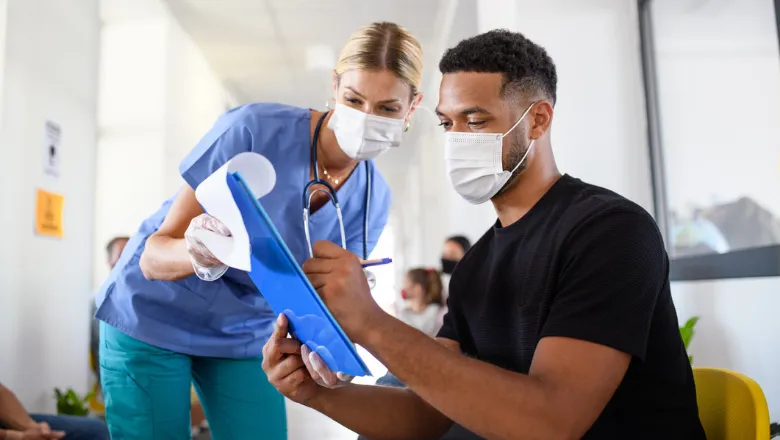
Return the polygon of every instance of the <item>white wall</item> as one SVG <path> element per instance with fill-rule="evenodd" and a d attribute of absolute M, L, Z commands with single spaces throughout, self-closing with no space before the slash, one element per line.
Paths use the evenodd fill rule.
<path fill-rule="evenodd" d="M 5 65 L 5 57 L 6 35 L 6 24 L 7 14 L 8 0 L 0 0 L 0 74 L 4 73 Z M 3 97 L 3 86 L 0 84 L 0 131 L 2 131 Z M 0 144 L 0 152 L 2 152 L 2 144 Z"/>
<path fill-rule="evenodd" d="M 461 1 L 465 15 L 478 16 L 479 32 L 500 27 L 515 29 L 546 48 L 556 63 L 559 75 L 558 96 L 553 127 L 553 148 L 561 171 L 616 191 L 653 212 L 637 23 L 636 3 L 620 0 L 517 2 L 506 0 Z M 702 37 L 685 45 L 673 39 L 660 47 L 672 58 L 665 73 L 681 80 L 667 84 L 667 95 L 679 94 L 678 103 L 671 102 L 673 114 L 665 114 L 664 138 L 672 158 L 681 155 L 675 166 L 685 166 L 696 151 L 682 147 L 687 144 L 719 145 L 720 153 L 699 154 L 697 158 L 711 162 L 717 171 L 738 176 L 741 191 L 755 191 L 759 186 L 746 170 L 759 166 L 776 179 L 778 158 L 776 120 L 780 109 L 767 94 L 777 93 L 777 40 L 757 39 L 755 35 L 768 31 L 766 26 L 743 20 L 736 24 L 752 31 L 752 40 L 712 45 L 721 47 L 719 54 L 709 45 L 708 55 L 718 57 L 739 53 L 739 61 L 729 63 L 729 70 L 712 69 L 702 85 L 693 77 L 687 84 L 678 76 L 690 71 L 682 63 L 703 62 L 700 54 L 691 62 L 690 50 L 701 50 Z M 681 321 L 698 314 L 701 318 L 691 349 L 695 365 L 724 367 L 744 372 L 757 380 L 763 388 L 776 419 L 780 408 L 780 380 L 775 372 L 780 364 L 780 351 L 775 349 L 780 323 L 771 315 L 780 305 L 780 282 L 777 278 L 672 284 L 673 293 Z M 496 220 L 491 205 L 474 207 L 465 203 L 453 192 L 436 161 L 442 161 L 441 139 L 432 131 L 419 146 L 427 151 L 424 160 L 403 169 L 407 185 L 394 187 L 395 204 L 402 203 L 406 229 L 402 252 L 410 263 L 435 265 L 441 237 L 462 232 L 475 240 Z M 673 189 L 684 195 L 710 202 L 707 190 L 695 182 L 674 182 Z M 740 71 L 758 73 L 770 87 L 755 91 Z M 478 32 L 462 25 L 452 27 L 451 44 Z M 778 200 L 774 186 L 764 184 L 763 201 L 773 207 Z M 748 131 L 727 122 L 733 117 L 749 116 Z M 715 119 L 704 118 L 705 111 L 718 113 L 718 130 L 708 130 Z M 771 150 L 741 155 L 743 148 L 756 148 L 759 142 Z M 744 116 L 737 102 L 758 100 Z M 430 89 L 426 101 L 434 107 L 438 96 Z M 663 20 L 662 30 L 683 24 Z M 738 11 L 725 12 L 731 24 Z M 759 15 L 771 23 L 771 10 Z M 478 14 L 468 10 L 475 3 Z M 702 101 L 702 97 L 712 96 L 712 101 Z"/>
<path fill-rule="evenodd" d="M 98 5 L 96 0 L 8 0 L 6 29 L 4 42 L 5 60 L 0 84 L 2 101 L 0 180 L 0 230 L 4 231 L 3 243 L 0 247 L 0 353 L 0 380 L 15 391 L 30 410 L 54 410 L 53 387 L 72 387 L 80 392 L 86 391 L 89 376 L 88 349 L 91 282 L 94 171 L 99 33 Z M 35 236 L 33 232 L 36 187 L 64 194 L 64 239 L 54 239 Z M 62 126 L 61 176 L 57 179 L 45 177 L 43 171 L 44 124 L 48 118 Z"/>
<path fill-rule="evenodd" d="M 558 97 L 552 129 L 553 148 L 561 171 L 616 191 L 652 212 L 652 197 L 646 145 L 644 107 L 640 58 L 638 52 L 637 15 L 635 2 L 620 0 L 551 0 L 543 2 L 504 0 L 462 1 L 449 41 L 450 47 L 463 39 L 494 28 L 507 28 L 521 32 L 530 39 L 546 48 L 556 64 L 559 76 Z M 426 153 L 421 163 L 425 180 L 424 186 L 412 185 L 415 181 L 413 164 L 407 171 L 412 192 L 404 192 L 403 203 L 415 206 L 418 202 L 426 209 L 411 219 L 409 223 L 421 222 L 416 239 L 425 244 L 426 250 L 412 253 L 422 264 L 436 264 L 442 239 L 447 235 L 463 234 L 476 241 L 496 220 L 492 205 L 473 206 L 465 202 L 452 189 L 443 168 L 443 149 L 440 130 L 429 134 L 420 148 Z M 435 87 L 428 91 L 426 101 L 432 109 L 438 100 L 438 80 Z M 421 189 L 423 193 L 421 200 L 412 199 Z M 427 74 L 438 66 L 429 64 Z M 400 199 L 396 190 L 396 203 Z"/>
<path fill-rule="evenodd" d="M 654 29 L 656 40 L 662 135 L 669 205 L 679 212 L 692 205 L 702 207 L 748 195 L 778 216 L 780 212 L 780 200 L 778 196 L 780 149 L 780 60 L 772 0 L 751 0 L 707 4 L 695 9 L 677 0 L 654 0 Z M 775 421 L 780 415 L 780 378 L 777 373 L 780 362 L 780 351 L 777 346 L 780 324 L 773 312 L 780 309 L 780 278 L 680 283 L 673 283 L 674 298 L 681 321 L 693 316 L 701 316 L 691 348 L 695 365 L 720 367 L 740 371 L 755 379 L 762 386 Z"/>
<path fill-rule="evenodd" d="M 98 173 L 94 270 L 94 285 L 98 286 L 107 275 L 104 245 L 115 235 L 132 235 L 143 220 L 154 212 L 164 200 L 173 195 L 183 183 L 178 173 L 178 164 L 217 119 L 234 101 L 215 75 L 198 48 L 172 17 L 162 2 L 146 1 L 142 10 L 120 11 L 107 16 L 103 29 L 100 100 L 100 128 L 98 146 Z"/>

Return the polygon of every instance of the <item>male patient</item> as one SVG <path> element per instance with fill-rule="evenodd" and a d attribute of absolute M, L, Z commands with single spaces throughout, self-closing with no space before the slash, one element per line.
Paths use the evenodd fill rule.
<path fill-rule="evenodd" d="M 436 341 L 384 313 L 373 300 L 357 258 L 334 244 L 321 242 L 314 246 L 315 257 L 304 265 L 305 272 L 349 337 L 375 355 L 408 389 L 350 385 L 336 387 L 338 379 L 317 356 L 287 337 L 287 320 L 281 315 L 277 330 L 265 348 L 263 366 L 273 384 L 286 396 L 315 409 L 368 438 L 439 439 L 705 439 L 698 415 L 692 372 L 680 336 L 668 279 L 668 261 L 660 234 L 651 216 L 626 198 L 558 172 L 551 147 L 550 133 L 556 99 L 556 68 L 545 50 L 518 33 L 493 31 L 465 40 L 446 52 L 439 66 L 443 74 L 437 111 L 445 131 L 447 168 L 455 190 L 472 204 L 492 201 L 499 220 L 468 252 L 452 274 L 448 313 Z M 599 136 L 598 126 L 581 136 Z"/>

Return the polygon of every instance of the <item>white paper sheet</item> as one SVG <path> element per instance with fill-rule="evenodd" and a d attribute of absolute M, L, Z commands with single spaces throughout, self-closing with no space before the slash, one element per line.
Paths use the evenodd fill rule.
<path fill-rule="evenodd" d="M 213 254 L 227 266 L 246 271 L 251 270 L 250 257 L 250 244 L 248 235 L 238 208 L 227 185 L 227 177 L 228 173 L 240 172 L 252 192 L 256 197 L 261 198 L 271 192 L 276 182 L 276 175 L 274 167 L 267 158 L 257 153 L 248 152 L 239 154 L 225 164 L 202 182 L 196 189 L 196 198 L 206 212 L 221 221 L 231 231 L 232 237 L 227 237 L 205 230 L 199 230 L 196 235 Z"/>

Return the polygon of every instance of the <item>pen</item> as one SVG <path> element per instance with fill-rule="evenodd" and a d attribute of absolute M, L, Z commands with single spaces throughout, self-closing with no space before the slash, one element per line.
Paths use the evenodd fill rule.
<path fill-rule="evenodd" d="M 389 264 L 393 261 L 391 258 L 384 258 L 380 259 L 366 260 L 361 261 L 361 266 L 364 268 Z"/>

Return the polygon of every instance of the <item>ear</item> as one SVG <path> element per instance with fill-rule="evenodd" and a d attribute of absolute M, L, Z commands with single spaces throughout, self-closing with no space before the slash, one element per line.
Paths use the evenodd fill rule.
<path fill-rule="evenodd" d="M 537 103 L 534 106 L 531 110 L 529 115 L 530 127 L 530 139 L 539 139 L 549 132 L 550 127 L 553 115 L 553 106 L 548 100 L 542 100 Z"/>
<path fill-rule="evenodd" d="M 335 69 L 334 69 L 332 73 L 333 98 L 337 101 L 338 90 L 340 79 L 340 78 Z"/>
<path fill-rule="evenodd" d="M 405 120 L 405 123 L 408 123 L 411 119 L 412 116 L 421 102 L 423 98 L 423 94 L 422 92 L 418 92 L 412 100 L 408 114 Z"/>

